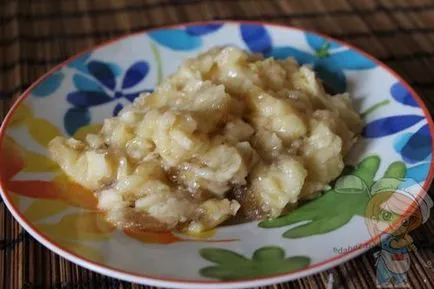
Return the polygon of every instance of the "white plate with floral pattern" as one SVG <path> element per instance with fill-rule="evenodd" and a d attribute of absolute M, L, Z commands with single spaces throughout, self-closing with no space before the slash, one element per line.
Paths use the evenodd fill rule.
<path fill-rule="evenodd" d="M 158 286 L 184 288 L 237 288 L 258 286 L 286 281 L 316 273 L 351 259 L 377 243 L 387 227 L 395 223 L 396 218 L 386 218 L 380 208 L 391 195 L 384 191 L 406 191 L 409 210 L 415 210 L 410 204 L 421 204 L 432 179 L 432 147 L 433 123 L 424 104 L 405 81 L 383 64 L 360 50 L 328 37 L 294 28 L 263 23 L 243 22 L 206 22 L 180 25 L 136 33 L 110 42 L 80 54 L 55 67 L 33 84 L 16 102 L 4 122 L 1 131 L 1 194 L 8 208 L 23 227 L 35 238 L 51 250 L 73 262 L 100 273 L 124 280 Z M 115 115 L 141 92 L 151 90 L 165 77 L 172 73 L 182 61 L 214 46 L 229 44 L 278 58 L 293 56 L 299 63 L 312 65 L 326 85 L 337 92 L 349 91 L 365 123 L 361 139 L 351 152 L 347 160 L 348 167 L 340 178 L 319 198 L 278 219 L 220 227 L 214 231 L 194 237 L 172 232 L 157 233 L 117 231 L 107 224 L 95 209 L 96 202 L 91 193 L 68 180 L 48 157 L 47 142 L 57 135 L 81 136 L 97 127 L 104 118 Z M 364 181 L 364 186 L 357 182 L 357 176 Z"/>

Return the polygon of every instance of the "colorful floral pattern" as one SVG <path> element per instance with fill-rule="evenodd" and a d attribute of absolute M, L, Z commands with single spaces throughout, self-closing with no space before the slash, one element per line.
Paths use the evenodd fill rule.
<path fill-rule="evenodd" d="M 401 133 L 395 137 L 393 146 L 396 152 L 400 154 L 403 160 L 410 165 L 406 177 L 421 182 L 425 179 L 429 170 L 430 162 L 432 155 L 432 138 L 428 124 L 421 110 L 420 114 L 410 114 L 396 115 L 380 118 L 368 123 L 363 130 L 363 136 L 366 138 L 380 138 Z M 390 94 L 395 101 L 405 106 L 414 107 L 418 107 L 417 103 L 410 93 L 400 82 L 395 82 L 390 89 Z M 408 129 L 420 124 L 425 123 L 414 132 L 402 132 Z"/>
<path fill-rule="evenodd" d="M 426 181 L 432 158 L 430 125 L 414 96 L 398 79 L 392 77 L 372 60 L 344 45 L 311 33 L 256 24 L 211 22 L 199 25 L 187 25 L 139 34 L 85 54 L 57 70 L 33 89 L 30 96 L 17 109 L 7 125 L 0 152 L 2 163 L 1 175 L 6 194 L 15 208 L 43 237 L 83 258 L 129 272 L 187 280 L 200 278 L 230 281 L 293 272 L 297 278 L 305 274 L 298 270 L 333 257 L 332 248 L 321 246 L 304 251 L 299 249 L 310 236 L 324 234 L 321 238 L 335 238 L 335 233 L 344 234 L 355 243 L 365 242 L 350 233 L 364 228 L 357 227 L 354 218 L 363 216 L 363 207 L 369 199 L 367 190 L 381 185 L 388 175 L 410 178 L 421 184 Z M 278 58 L 294 57 L 299 63 L 312 65 L 326 85 L 340 93 L 351 87 L 347 84 L 349 75 L 357 81 L 359 73 L 363 76 L 363 86 L 368 93 L 355 96 L 366 120 L 362 143 L 368 147 L 370 157 L 360 149 L 350 158 L 360 164 L 356 167 L 348 166 L 343 175 L 323 196 L 302 206 L 291 214 L 271 221 L 257 222 L 222 227 L 199 235 L 189 235 L 171 232 L 154 232 L 118 231 L 105 221 L 96 208 L 97 202 L 91 192 L 69 180 L 48 156 L 46 146 L 54 136 L 63 134 L 83 139 L 86 133 L 98 131 L 104 118 L 116 115 L 125 104 L 130 102 L 142 92 L 151 90 L 175 69 L 174 64 L 214 45 L 233 45 Z M 353 179 L 361 175 L 368 185 L 362 186 Z M 400 115 L 392 114 L 391 106 L 400 107 Z M 366 109 L 371 99 L 381 99 Z M 184 255 L 188 255 L 189 267 L 185 267 Z M 203 248 L 212 241 L 213 248 Z M 374 181 L 376 173 L 383 177 Z M 131 254 L 127 262 L 124 254 Z M 281 247 L 264 245 L 277 244 Z"/>
<path fill-rule="evenodd" d="M 97 261 L 103 261 L 103 255 L 96 249 L 79 242 L 89 240 L 108 240 L 114 229 L 102 222 L 99 214 L 94 211 L 96 207 L 96 200 L 91 192 L 79 185 L 71 182 L 59 169 L 56 164 L 44 155 L 24 149 L 11 137 L 6 136 L 3 142 L 1 154 L 4 169 L 2 179 L 10 194 L 14 195 L 14 204 L 19 205 L 20 198 L 25 197 L 32 200 L 27 208 L 22 213 L 33 222 L 34 226 L 43 232 L 62 246 L 80 255 L 84 254 L 87 258 Z M 23 104 L 19 108 L 11 122 L 11 126 L 25 128 L 33 138 L 40 146 L 45 147 L 53 137 L 60 134 L 59 130 L 45 119 L 35 117 L 31 108 Z M 21 180 L 14 177 L 21 172 L 36 174 L 46 172 L 54 174 L 52 180 L 32 179 Z M 48 223 L 45 219 L 64 212 L 72 206 L 88 210 L 82 212 L 66 214 L 59 223 Z"/>
<path fill-rule="evenodd" d="M 330 87 L 335 91 L 341 93 L 346 91 L 347 84 L 344 70 L 361 70 L 374 68 L 377 65 L 371 60 L 353 50 L 348 49 L 335 42 L 327 40 L 317 35 L 310 33 L 304 33 L 305 38 L 312 51 L 305 51 L 289 46 L 274 46 L 271 38 L 266 28 L 261 25 L 254 25 L 246 24 L 240 26 L 242 38 L 251 51 L 265 54 L 267 56 L 271 56 L 277 59 L 284 59 L 288 57 L 294 57 L 299 64 L 311 64 L 315 70 L 326 85 Z"/>
<path fill-rule="evenodd" d="M 82 71 L 87 71 L 87 74 L 77 73 L 73 76 L 73 83 L 77 90 L 70 93 L 66 97 L 68 102 L 74 106 L 66 112 L 64 119 L 65 129 L 70 135 L 74 134 L 76 130 L 82 126 L 89 124 L 91 120 L 89 109 L 92 107 L 112 102 L 116 103 L 111 114 L 116 116 L 123 107 L 119 100 L 123 98 L 131 102 L 142 92 L 151 91 L 151 89 L 138 91 L 133 88 L 145 79 L 149 71 L 149 64 L 145 61 L 138 61 L 128 67 L 120 83 L 117 84 L 116 71 L 111 68 L 114 67 L 102 61 L 92 60 L 80 67 Z"/>
<path fill-rule="evenodd" d="M 92 53 L 88 52 L 81 55 L 77 58 L 66 65 L 66 67 L 70 68 L 76 71 L 76 72 L 80 72 L 84 74 L 89 74 L 88 66 L 87 65 L 91 59 Z M 111 71 L 117 76 L 121 75 L 122 70 L 120 66 L 118 64 L 110 62 L 105 62 L 106 65 L 110 66 Z"/>
<path fill-rule="evenodd" d="M 108 240 L 116 228 L 106 222 L 103 216 L 97 209 L 97 200 L 92 192 L 78 184 L 71 181 L 53 161 L 44 155 L 24 149 L 13 138 L 6 136 L 0 153 L 4 168 L 2 177 L 6 182 L 6 187 L 14 197 L 16 206 L 22 196 L 32 200 L 30 204 L 22 213 L 33 222 L 37 229 L 43 232 L 58 243 L 68 249 L 81 255 L 85 252 L 90 259 L 103 262 L 103 255 L 95 249 L 84 244 L 83 241 L 99 241 Z M 46 149 L 50 140 L 56 136 L 60 135 L 60 131 L 52 124 L 44 119 L 35 117 L 31 108 L 22 103 L 10 123 L 11 127 L 26 129 L 33 140 Z M 202 235 L 206 238 L 199 236 L 178 236 L 171 232 L 138 232 L 126 230 L 123 232 L 128 236 L 146 244 L 168 244 L 178 242 L 191 242 L 198 241 L 210 243 L 219 242 L 228 242 L 239 241 L 236 239 L 212 240 L 215 230 Z M 42 173 L 50 173 L 55 174 L 51 180 L 32 179 L 21 180 L 14 177 L 21 172 L 33 174 Z M 79 128 L 72 137 L 83 140 L 87 133 L 97 132 L 101 127 L 98 123 Z M 72 207 L 84 209 L 63 216 L 58 223 L 49 223 L 45 222 L 47 218 L 61 214 Z"/>
<path fill-rule="evenodd" d="M 285 258 L 285 252 L 282 248 L 275 246 L 268 246 L 257 249 L 253 254 L 252 258 L 249 259 L 233 251 L 217 248 L 209 248 L 201 249 L 200 254 L 203 258 L 216 264 L 214 266 L 206 267 L 200 270 L 200 274 L 207 277 L 223 280 L 235 280 L 259 277 L 276 274 L 295 271 L 304 268 L 310 264 L 310 259 L 305 256 L 293 256 Z"/>
<path fill-rule="evenodd" d="M 50 95 L 56 92 L 56 90 L 60 87 L 62 82 L 64 78 L 64 74 L 62 71 L 58 71 L 54 73 L 50 76 L 50 81 L 45 81 L 43 82 L 32 90 L 32 95 L 36 97 L 45 97 Z"/>
<path fill-rule="evenodd" d="M 187 51 L 196 49 L 202 47 L 203 43 L 202 36 L 215 32 L 220 29 L 224 25 L 215 23 L 217 24 L 191 25 L 183 28 L 179 28 L 158 30 L 152 31 L 148 33 L 149 37 L 155 41 L 159 44 L 170 49 L 180 51 Z"/>

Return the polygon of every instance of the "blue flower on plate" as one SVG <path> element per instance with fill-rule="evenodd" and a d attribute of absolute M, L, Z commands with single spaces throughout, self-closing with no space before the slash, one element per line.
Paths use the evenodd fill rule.
<path fill-rule="evenodd" d="M 48 78 L 43 81 L 32 90 L 32 96 L 40 98 L 46 97 L 52 94 L 60 87 L 65 76 L 63 69 L 61 69 L 52 74 Z M 75 69 L 86 74 L 90 74 L 87 67 L 87 63 L 90 58 L 91 53 L 87 53 L 82 55 L 67 65 L 70 68 Z M 111 69 L 116 76 L 117 76 L 122 72 L 119 66 L 113 63 L 105 63 L 112 68 Z"/>
<path fill-rule="evenodd" d="M 117 81 L 117 74 L 122 76 L 114 70 L 112 65 L 105 62 L 95 60 L 91 60 L 77 70 L 84 73 L 74 73 L 73 80 L 74 85 L 77 90 L 68 94 L 66 98 L 69 103 L 73 105 L 66 113 L 64 119 L 64 125 L 67 132 L 71 135 L 79 128 L 90 123 L 91 118 L 89 109 L 93 107 L 109 103 L 115 103 L 112 113 L 115 117 L 124 106 L 120 103 L 120 99 L 126 99 L 131 102 L 142 92 L 152 90 L 138 90 L 133 88 L 144 80 L 149 71 L 149 64 L 145 61 L 138 61 L 132 64 L 126 71 L 122 78 L 122 81 Z"/>
<path fill-rule="evenodd" d="M 368 58 L 335 42 L 327 40 L 322 37 L 312 33 L 304 33 L 305 38 L 311 50 L 309 51 L 303 51 L 290 46 L 274 47 L 270 36 L 267 30 L 264 26 L 255 24 L 240 24 L 241 37 L 249 49 L 254 52 L 262 53 L 267 56 L 271 56 L 277 59 L 284 59 L 288 57 L 293 57 L 297 60 L 299 64 L 311 64 L 325 84 L 330 87 L 336 92 L 341 93 L 346 91 L 346 78 L 343 70 L 358 70 L 374 68 L 376 64 Z"/>
<path fill-rule="evenodd" d="M 424 180 L 429 168 L 429 163 L 431 159 L 432 149 L 431 135 L 428 123 L 422 125 L 419 129 L 412 133 L 405 133 L 399 134 L 395 140 L 394 145 L 395 151 L 399 153 L 404 161 L 409 164 L 418 164 L 409 168 L 407 173 L 407 177 L 417 180 Z M 406 115 L 395 115 L 377 119 L 366 124 L 362 133 L 365 138 L 379 138 L 396 134 L 425 121 L 425 117 L 417 114 L 408 114 Z M 400 82 L 396 82 L 391 86 L 390 91 L 393 99 L 404 105 L 414 107 L 419 107 L 413 96 Z"/>
<path fill-rule="evenodd" d="M 73 61 L 66 65 L 70 68 L 74 69 L 85 74 L 89 74 L 88 65 L 92 53 L 90 52 L 82 55 L 77 58 Z M 119 76 L 122 72 L 122 71 L 119 65 L 115 64 L 116 63 L 105 62 L 106 65 L 110 67 L 115 76 Z"/>
<path fill-rule="evenodd" d="M 430 132 L 428 124 L 425 124 L 413 133 L 404 133 L 398 136 L 394 141 L 394 148 L 401 156 L 405 162 L 414 166 L 409 166 L 406 176 L 419 182 L 425 180 L 427 174 L 430 166 L 432 154 L 432 146 Z"/>
<path fill-rule="evenodd" d="M 418 183 L 424 182 L 426 179 L 428 175 L 428 173 L 430 169 L 430 165 L 431 165 L 430 161 L 427 161 L 407 168 L 406 178 L 411 179 Z"/>
<path fill-rule="evenodd" d="M 221 28 L 224 24 L 216 23 L 209 23 L 211 24 L 194 25 L 190 25 L 183 28 L 164 29 L 152 31 L 148 33 L 149 37 L 161 45 L 174 50 L 181 51 L 187 51 L 197 49 L 203 45 L 202 36 L 215 32 Z"/>
<path fill-rule="evenodd" d="M 64 74 L 62 70 L 59 70 L 54 73 L 44 80 L 39 84 L 32 90 L 32 95 L 39 98 L 46 97 L 54 93 L 61 85 L 64 78 Z"/>

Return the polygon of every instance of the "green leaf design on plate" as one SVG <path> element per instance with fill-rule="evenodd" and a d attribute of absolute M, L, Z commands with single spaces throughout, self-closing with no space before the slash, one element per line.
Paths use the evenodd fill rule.
<path fill-rule="evenodd" d="M 380 158 L 377 156 L 369 156 L 361 161 L 352 171 L 345 170 L 342 176 L 332 184 L 332 188 L 324 193 L 322 196 L 303 205 L 299 208 L 279 218 L 262 221 L 259 226 L 263 228 L 273 228 L 293 225 L 302 222 L 307 222 L 302 225 L 293 227 L 286 231 L 283 235 L 286 238 L 299 238 L 331 232 L 347 224 L 355 215 L 364 216 L 366 207 L 372 194 L 384 190 L 394 190 L 398 188 L 401 183 L 401 179 L 405 176 L 406 168 L 403 162 L 395 162 L 390 164 L 383 177 L 376 181 L 374 179 L 380 164 Z"/>
<path fill-rule="evenodd" d="M 206 277 L 222 280 L 235 280 L 248 278 L 261 277 L 275 274 L 292 272 L 304 268 L 310 264 L 310 258 L 303 256 L 294 256 L 285 258 L 285 253 L 282 248 L 275 246 L 268 246 L 257 249 L 254 253 L 251 260 L 235 252 L 229 250 L 218 248 L 205 248 L 200 250 L 200 255 L 205 259 L 217 265 L 206 267 L 200 270 L 200 274 Z"/>

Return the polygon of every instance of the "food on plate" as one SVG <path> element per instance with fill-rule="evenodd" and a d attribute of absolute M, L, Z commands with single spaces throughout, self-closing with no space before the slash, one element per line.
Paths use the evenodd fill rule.
<path fill-rule="evenodd" d="M 307 66 L 300 66 L 292 58 L 277 60 L 232 47 L 216 47 L 186 61 L 152 93 L 145 93 L 136 98 L 133 104 L 122 109 L 117 116 L 106 119 L 100 133 L 87 135 L 85 141 L 56 136 L 50 143 L 49 148 L 52 157 L 72 180 L 95 192 L 99 209 L 105 212 L 108 221 L 120 228 L 157 231 L 174 229 L 191 232 L 199 232 L 211 229 L 235 216 L 247 219 L 275 218 L 296 207 L 299 201 L 312 199 L 343 171 L 344 157 L 355 143 L 361 130 L 361 119 L 353 107 L 348 94 L 329 95 L 313 70 Z"/>

